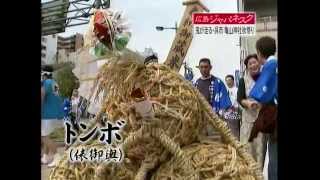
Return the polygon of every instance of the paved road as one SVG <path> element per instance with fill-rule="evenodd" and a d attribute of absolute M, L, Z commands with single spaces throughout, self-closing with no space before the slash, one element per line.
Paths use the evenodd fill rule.
<path fill-rule="evenodd" d="M 49 180 L 49 176 L 50 172 L 53 168 L 49 168 L 45 165 L 41 165 L 41 180 Z M 58 148 L 58 152 L 61 156 L 62 155 L 64 151 L 64 147 L 60 147 Z"/>
<path fill-rule="evenodd" d="M 41 165 L 41 180 L 48 180 L 49 178 L 50 171 L 54 168 L 49 168 L 45 165 Z M 64 142 L 57 142 L 59 147 L 58 149 L 58 153 L 61 155 L 63 155 L 65 149 L 64 146 Z M 81 121 L 86 122 L 88 122 L 88 119 L 81 119 Z"/>
<path fill-rule="evenodd" d="M 268 149 L 266 153 L 264 168 L 263 171 L 264 180 L 268 180 L 268 164 L 269 160 L 268 153 Z"/>

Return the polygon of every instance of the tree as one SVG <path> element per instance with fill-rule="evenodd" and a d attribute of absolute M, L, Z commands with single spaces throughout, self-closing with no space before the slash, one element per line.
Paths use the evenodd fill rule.
<path fill-rule="evenodd" d="M 79 81 L 75 75 L 73 74 L 72 70 L 74 67 L 75 66 L 71 63 L 63 63 L 63 68 L 62 65 L 58 65 L 55 67 L 60 66 L 56 72 L 54 74 L 54 78 L 56 81 L 59 87 L 59 92 L 62 97 L 69 97 L 72 95 L 72 91 L 75 89 L 79 88 Z"/>

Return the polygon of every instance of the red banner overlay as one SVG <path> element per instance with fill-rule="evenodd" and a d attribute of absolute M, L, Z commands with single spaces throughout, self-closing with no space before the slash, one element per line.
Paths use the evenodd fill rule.
<path fill-rule="evenodd" d="M 247 13 L 193 13 L 192 18 L 193 25 L 194 24 L 226 24 L 224 25 L 229 24 L 255 24 L 256 20 L 256 15 L 254 12 L 251 12 Z"/>

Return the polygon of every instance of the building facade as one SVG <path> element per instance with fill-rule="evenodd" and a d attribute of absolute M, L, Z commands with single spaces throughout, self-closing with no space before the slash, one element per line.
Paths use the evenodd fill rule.
<path fill-rule="evenodd" d="M 58 39 L 57 43 L 58 55 L 57 53 L 58 59 L 58 63 L 67 62 L 73 62 L 75 63 L 78 54 L 77 54 L 81 49 L 83 46 L 84 42 L 83 35 L 78 33 L 77 34 L 67 37 L 63 37 L 59 36 Z"/>
<path fill-rule="evenodd" d="M 41 38 L 41 64 L 53 64 L 57 62 L 57 37 L 54 33 L 53 35 L 43 36 Z"/>
<path fill-rule="evenodd" d="M 68 37 L 64 37 L 58 36 L 58 38 L 57 47 L 58 51 L 64 49 L 67 54 L 73 52 L 75 52 L 82 47 L 83 47 L 83 43 L 84 43 L 83 39 L 83 35 L 78 33 L 76 34 Z"/>
<path fill-rule="evenodd" d="M 75 52 L 69 52 L 67 53 L 65 49 L 62 49 L 58 51 L 58 56 L 57 56 L 58 58 L 57 63 L 61 63 L 68 62 L 77 63 L 78 55 L 79 57 L 80 50 L 78 50 Z"/>
<path fill-rule="evenodd" d="M 277 0 L 258 0 L 260 1 L 252 0 L 239 0 L 239 11 L 254 12 L 256 13 L 256 36 L 252 37 L 242 37 L 240 38 L 241 56 L 241 71 L 243 74 L 244 70 L 244 64 L 243 62 L 246 56 L 250 54 L 256 53 L 255 44 L 258 39 L 263 36 L 268 36 L 272 37 L 276 40 L 276 44 L 278 42 L 277 39 L 278 34 L 277 32 L 278 30 L 277 25 L 278 27 L 277 18 Z"/>

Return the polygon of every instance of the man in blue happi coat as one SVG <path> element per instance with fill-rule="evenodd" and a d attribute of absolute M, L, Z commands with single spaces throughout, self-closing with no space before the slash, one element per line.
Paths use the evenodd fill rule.
<path fill-rule="evenodd" d="M 210 72 L 212 68 L 210 61 L 208 58 L 201 58 L 199 62 L 199 68 L 201 73 L 201 77 L 197 80 L 196 79 L 195 85 L 198 89 L 204 96 L 217 114 L 222 115 L 223 111 L 226 110 L 232 106 L 231 100 L 230 99 L 226 88 L 222 80 L 221 79 L 210 74 Z"/>
<path fill-rule="evenodd" d="M 232 106 L 231 100 L 230 99 L 226 88 L 222 80 L 221 79 L 210 74 L 210 72 L 212 68 L 210 61 L 210 59 L 206 58 L 201 58 L 199 62 L 199 67 L 201 75 L 202 76 L 198 79 L 197 79 L 194 85 L 207 100 L 212 107 L 214 112 L 221 116 L 223 116 L 224 112 Z M 210 135 L 212 130 L 208 129 L 206 134 Z"/>
<path fill-rule="evenodd" d="M 250 92 L 249 96 L 252 100 L 250 102 L 250 106 L 253 108 L 261 107 L 262 104 L 272 104 L 277 106 L 278 102 L 278 78 L 277 74 L 278 65 L 276 57 L 274 56 L 276 51 L 276 44 L 275 39 L 270 37 L 266 36 L 259 39 L 256 43 L 256 47 L 258 59 L 263 66 L 259 77 L 254 86 Z M 268 173 L 268 180 L 277 180 L 277 130 L 275 127 L 274 133 L 270 134 L 270 137 L 268 143 L 269 158 Z"/>

